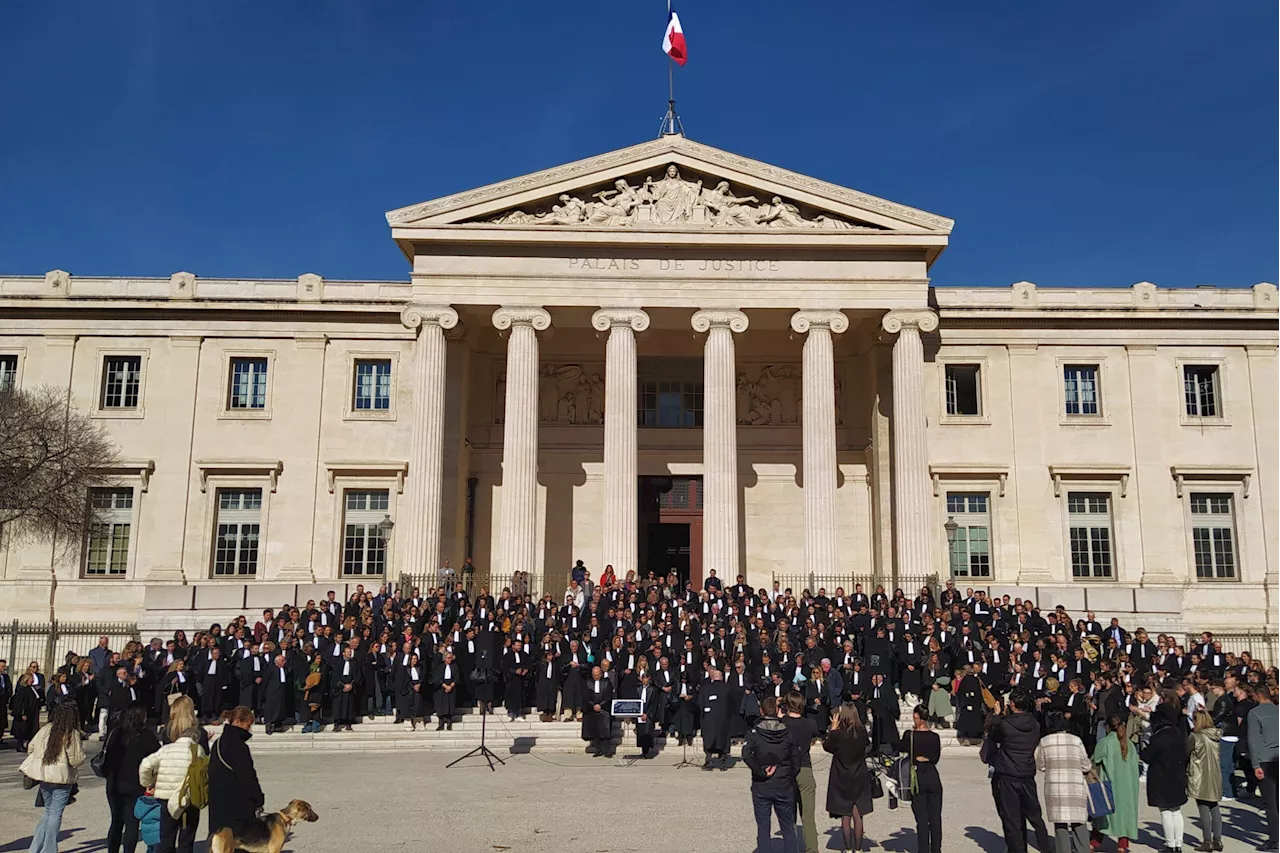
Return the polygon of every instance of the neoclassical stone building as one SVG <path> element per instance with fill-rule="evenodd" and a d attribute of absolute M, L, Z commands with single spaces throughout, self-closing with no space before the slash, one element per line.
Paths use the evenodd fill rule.
<path fill-rule="evenodd" d="M 1277 287 L 1164 289 L 1143 281 L 1128 288 L 931 287 L 932 267 L 948 244 L 953 221 L 669 135 L 619 151 L 388 213 L 392 237 L 412 268 L 407 281 L 213 280 L 182 272 L 165 279 L 85 278 L 55 270 L 42 278 L 0 277 L 0 384 L 70 386 L 77 405 L 105 421 L 125 461 L 88 497 L 104 519 L 78 554 L 56 559 L 50 546 L 12 547 L 0 554 L 0 619 L 31 618 L 47 612 L 51 570 L 57 573 L 59 619 L 137 619 L 146 626 L 191 626 L 249 609 L 473 559 L 501 579 L 523 570 L 558 592 L 571 565 L 677 571 L 699 582 L 709 569 L 765 587 L 778 574 L 882 577 L 887 585 L 935 574 L 974 586 L 1149 620 L 1153 625 L 1241 629 L 1275 624 L 1277 584 Z"/>

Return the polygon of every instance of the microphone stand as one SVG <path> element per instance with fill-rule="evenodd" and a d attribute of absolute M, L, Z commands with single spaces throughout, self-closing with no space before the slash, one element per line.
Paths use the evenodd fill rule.
<path fill-rule="evenodd" d="M 487 761 L 491 771 L 496 772 L 495 761 L 505 766 L 505 762 L 486 746 L 487 715 L 482 706 L 481 711 L 482 728 L 480 745 L 446 765 L 446 770 L 466 759 L 479 755 Z"/>

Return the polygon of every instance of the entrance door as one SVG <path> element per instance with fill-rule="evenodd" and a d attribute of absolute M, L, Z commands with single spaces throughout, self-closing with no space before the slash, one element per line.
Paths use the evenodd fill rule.
<path fill-rule="evenodd" d="M 640 575 L 643 579 L 651 569 L 660 579 L 674 569 L 682 582 L 692 581 L 696 589 L 702 585 L 702 477 L 641 477 L 639 484 L 639 538 Z"/>

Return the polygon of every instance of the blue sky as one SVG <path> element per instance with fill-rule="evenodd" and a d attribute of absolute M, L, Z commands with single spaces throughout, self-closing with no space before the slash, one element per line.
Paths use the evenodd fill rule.
<path fill-rule="evenodd" d="M 640 142 L 654 136 L 666 101 L 666 67 L 659 46 L 666 15 L 662 0 L 528 2 L 415 0 L 10 0 L 0 13 L 0 274 L 160 275 L 184 269 L 206 277 L 408 278 L 382 214 L 387 210 Z M 1045 286 L 1125 286 L 1144 279 L 1166 286 L 1245 286 L 1277 277 L 1277 10 L 1274 2 L 1002 2 L 855 2 L 851 0 L 687 0 L 677 4 L 689 39 L 690 62 L 677 72 L 677 99 L 690 138 L 954 218 L 952 245 L 932 271 L 936 285 L 1004 285 L 1024 278 Z"/>

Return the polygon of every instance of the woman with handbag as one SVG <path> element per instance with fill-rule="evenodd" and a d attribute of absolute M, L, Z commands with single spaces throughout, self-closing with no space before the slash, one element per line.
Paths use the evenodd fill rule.
<path fill-rule="evenodd" d="M 60 705 L 52 711 L 50 723 L 34 735 L 29 744 L 29 754 L 19 768 L 24 777 L 24 787 L 39 787 L 35 805 L 43 807 L 41 818 L 35 829 L 28 853 L 56 853 L 63 812 L 72 799 L 78 776 L 78 769 L 85 759 L 79 731 L 78 709 L 71 703 Z"/>
<path fill-rule="evenodd" d="M 826 797 L 826 806 L 829 814 L 840 819 L 843 851 L 861 851 L 864 834 L 864 817 L 873 811 L 872 776 L 866 764 L 870 740 L 855 704 L 846 701 L 833 713 L 831 729 L 823 741 L 823 749 L 832 755 Z"/>
<path fill-rule="evenodd" d="M 916 825 L 918 853 L 940 853 L 942 840 L 943 792 L 941 780 L 936 766 L 941 754 L 940 736 L 929 728 L 929 709 L 924 705 L 917 705 L 913 711 L 913 729 L 901 738 L 903 747 L 910 762 L 909 791 L 903 792 L 904 799 L 909 794 Z"/>
<path fill-rule="evenodd" d="M 1202 832 L 1202 843 L 1196 847 L 1197 853 L 1211 853 L 1223 850 L 1220 802 L 1223 794 L 1220 758 L 1222 730 L 1217 728 L 1208 712 L 1202 709 L 1196 712 L 1193 718 L 1193 730 L 1188 739 L 1187 794 L 1197 802 Z"/>
<path fill-rule="evenodd" d="M 133 705 L 125 710 L 117 727 L 111 731 L 99 756 L 95 756 L 93 766 L 95 774 L 103 776 L 111 818 L 107 839 L 108 853 L 134 853 L 138 844 L 140 831 L 138 819 L 135 815 L 135 803 L 145 792 L 139 781 L 139 766 L 145 757 L 159 750 L 160 743 L 147 723 L 147 709 L 142 705 Z"/>
<path fill-rule="evenodd" d="M 1089 788 L 1085 775 L 1092 773 L 1093 765 L 1080 738 L 1069 731 L 1069 722 L 1062 711 L 1049 711 L 1046 715 L 1046 723 L 1049 734 L 1041 740 L 1035 751 L 1036 768 L 1043 776 L 1044 784 L 1045 818 L 1054 828 L 1056 853 L 1085 853 L 1088 849 Z"/>
<path fill-rule="evenodd" d="M 1107 735 L 1096 745 L 1091 761 L 1101 768 L 1101 774 L 1111 781 L 1114 812 L 1095 820 L 1090 842 L 1091 849 L 1096 851 L 1101 847 L 1103 834 L 1116 838 L 1118 851 L 1128 851 L 1130 839 L 1137 837 L 1137 823 L 1139 776 L 1139 764 L 1137 750 L 1131 743 L 1125 720 L 1116 714 L 1105 720 Z"/>

